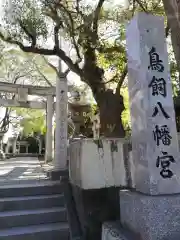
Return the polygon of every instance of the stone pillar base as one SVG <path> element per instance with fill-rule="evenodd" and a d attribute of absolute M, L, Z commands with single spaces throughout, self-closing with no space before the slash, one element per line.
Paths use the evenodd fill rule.
<path fill-rule="evenodd" d="M 52 157 L 50 156 L 45 156 L 45 163 L 49 163 L 53 161 Z"/>
<path fill-rule="evenodd" d="M 69 175 L 69 173 L 67 169 L 63 170 L 60 169 L 60 170 L 53 169 L 47 172 L 47 176 L 53 181 L 60 180 L 61 177 L 68 177 Z"/>
<path fill-rule="evenodd" d="M 128 230 L 123 228 L 119 221 L 115 222 L 107 222 L 103 224 L 102 229 L 102 240 L 140 240 L 139 236 L 138 236 L 134 234 Z"/>
<path fill-rule="evenodd" d="M 118 188 L 113 187 L 111 188 L 97 189 L 89 190 L 84 190 L 72 184 L 72 188 L 73 196 L 76 206 L 76 210 L 78 214 L 79 220 L 81 227 L 82 231 L 83 239 L 90 240 L 100 240 L 101 238 L 102 228 L 102 224 L 107 221 L 115 221 L 119 219 L 119 192 Z"/>
<path fill-rule="evenodd" d="M 126 227 L 139 235 L 141 240 L 176 240 L 180 240 L 180 194 L 152 196 L 126 190 L 120 190 L 120 211 L 121 221 L 122 225 Z"/>

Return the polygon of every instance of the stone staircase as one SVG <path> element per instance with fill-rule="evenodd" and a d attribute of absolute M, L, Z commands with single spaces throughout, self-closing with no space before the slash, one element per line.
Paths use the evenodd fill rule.
<path fill-rule="evenodd" d="M 23 184 L 8 185 L 0 186 L 0 240 L 57 240 L 69 240 L 69 228 L 67 219 L 67 215 L 62 187 L 62 185 L 58 182 L 52 182 L 48 181 L 39 181 L 31 183 Z"/>

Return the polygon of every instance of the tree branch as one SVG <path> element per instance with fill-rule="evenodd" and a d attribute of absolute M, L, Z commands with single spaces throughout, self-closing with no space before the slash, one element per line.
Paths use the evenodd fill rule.
<path fill-rule="evenodd" d="M 168 36 L 170 31 L 170 27 L 168 22 L 167 21 L 167 25 L 165 29 L 165 35 L 167 39 Z"/>
<path fill-rule="evenodd" d="M 140 0 L 134 0 L 137 2 L 144 12 L 149 13 L 145 7 L 143 5 Z"/>
<path fill-rule="evenodd" d="M 105 0 L 99 0 L 99 1 L 94 13 L 93 24 L 93 32 L 97 34 L 98 28 L 98 22 L 101 9 Z"/>
<path fill-rule="evenodd" d="M 59 34 L 60 24 L 56 24 L 54 28 L 54 36 L 55 48 L 58 49 L 59 49 Z"/>
<path fill-rule="evenodd" d="M 73 63 L 73 62 L 65 53 L 62 49 L 58 49 L 57 52 L 57 54 L 56 55 L 60 57 L 67 65 L 70 69 L 72 71 L 81 77 L 83 77 L 83 70 L 79 68 L 81 67 L 78 66 L 78 63 Z"/>
<path fill-rule="evenodd" d="M 63 76 L 67 76 L 71 70 L 68 68 L 64 73 L 59 73 L 58 69 L 52 64 L 43 56 L 42 56 L 47 65 L 48 65 L 55 71 L 57 76 L 60 78 L 62 75 L 63 74 Z"/>
<path fill-rule="evenodd" d="M 75 37 L 75 30 L 74 21 L 70 11 L 68 11 L 68 10 L 63 4 L 59 3 L 58 4 L 59 8 L 63 9 L 63 10 L 67 15 L 70 22 L 70 24 L 67 24 L 69 28 L 70 36 L 72 40 L 72 42 L 76 51 L 77 56 L 79 60 L 82 60 L 82 58 L 80 54 L 79 48 L 76 42 Z"/>
<path fill-rule="evenodd" d="M 0 125 L 1 131 L 2 132 L 6 133 L 8 131 L 9 125 L 10 121 L 9 123 L 9 119 L 10 115 L 9 117 L 11 110 L 8 108 L 6 108 L 4 117 L 1 121 L 0 123 L 1 127 Z"/>
<path fill-rule="evenodd" d="M 80 7 L 79 4 L 81 0 L 76 0 L 76 7 L 75 8 L 78 14 L 83 18 L 84 18 L 84 16 L 81 10 L 80 11 Z"/>
<path fill-rule="evenodd" d="M 127 63 L 123 71 L 123 73 L 122 73 L 119 81 L 116 88 L 116 94 L 119 95 L 120 91 L 120 89 L 128 72 Z"/>
<path fill-rule="evenodd" d="M 153 10 L 157 10 L 156 9 L 159 5 L 161 2 L 161 0 L 160 0 L 156 3 L 157 4 L 153 6 Z"/>
<path fill-rule="evenodd" d="M 57 76 L 60 77 L 60 74 L 57 68 L 52 64 L 43 56 L 42 57 L 46 63 L 48 65 L 55 71 Z"/>
<path fill-rule="evenodd" d="M 19 46 L 20 49 L 25 52 L 38 54 L 42 55 L 46 55 L 50 56 L 52 55 L 56 55 L 56 53 L 54 49 L 48 49 L 40 48 L 32 46 L 25 46 L 20 42 L 16 40 L 14 40 L 10 37 L 5 37 L 0 31 L 0 39 L 2 39 L 2 40 L 11 44 L 13 44 Z"/>
<path fill-rule="evenodd" d="M 134 16 L 136 7 L 136 0 L 133 0 L 133 5 L 132 14 L 132 18 Z"/>
<path fill-rule="evenodd" d="M 16 84 L 19 79 L 25 77 L 27 75 L 25 74 L 21 75 L 19 75 L 15 77 L 14 78 L 12 82 L 14 83 L 12 84 Z"/>
<path fill-rule="evenodd" d="M 47 10 L 45 11 L 45 15 L 51 18 L 56 24 L 60 24 L 62 28 L 63 26 L 63 24 L 59 16 L 58 15 L 57 11 L 55 7 L 54 5 L 54 7 L 50 4 L 48 4 L 48 9 L 51 9 L 49 11 Z"/>
<path fill-rule="evenodd" d="M 48 80 L 48 79 L 40 70 L 36 63 L 34 62 L 36 69 L 38 72 L 43 78 L 47 84 L 51 87 L 53 87 L 52 83 Z"/>
<path fill-rule="evenodd" d="M 69 74 L 70 70 L 69 68 L 64 72 L 65 76 L 67 76 Z"/>
<path fill-rule="evenodd" d="M 99 48 L 95 49 L 101 53 L 111 53 L 115 52 L 120 53 L 124 52 L 125 50 L 123 46 L 119 46 L 115 45 L 111 47 L 107 47 L 107 48 L 104 46 L 100 46 Z"/>
<path fill-rule="evenodd" d="M 57 56 L 65 62 L 70 69 L 72 71 L 81 77 L 83 76 L 83 72 L 78 65 L 78 63 L 73 63 L 73 62 L 65 53 L 62 49 L 55 49 L 57 48 L 51 49 L 47 49 L 35 47 L 29 46 L 24 46 L 21 42 L 14 40 L 10 37 L 8 37 L 6 38 L 0 31 L 0 37 L 2 40 L 11 44 L 14 44 L 20 47 L 21 50 L 25 52 L 38 54 L 48 56 L 56 55 Z"/>
<path fill-rule="evenodd" d="M 107 84 L 115 81 L 117 78 L 119 74 L 116 74 L 113 78 L 107 81 L 102 83 L 103 84 Z"/>
<path fill-rule="evenodd" d="M 19 18 L 18 22 L 20 26 L 24 31 L 29 38 L 30 38 L 32 42 L 31 46 L 34 47 L 36 46 L 36 36 L 35 36 L 28 31 L 28 30 L 20 19 Z"/>

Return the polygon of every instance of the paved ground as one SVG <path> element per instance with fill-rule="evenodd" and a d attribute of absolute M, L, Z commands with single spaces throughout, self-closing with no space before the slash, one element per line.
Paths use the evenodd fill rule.
<path fill-rule="evenodd" d="M 0 160 L 0 185 L 20 183 L 25 183 L 41 181 L 47 180 L 47 177 L 44 170 L 41 166 L 39 160 L 35 157 L 17 157 L 19 158 L 14 158 L 8 159 L 4 161 Z"/>

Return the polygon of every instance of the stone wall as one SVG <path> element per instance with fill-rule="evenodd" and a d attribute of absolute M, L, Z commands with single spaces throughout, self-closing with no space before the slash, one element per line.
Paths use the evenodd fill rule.
<path fill-rule="evenodd" d="M 75 141 L 70 144 L 69 155 L 69 166 L 70 180 L 72 184 L 77 186 L 83 189 L 97 189 L 109 187 L 122 187 L 135 188 L 135 165 L 133 160 L 131 144 L 130 141 L 126 141 L 125 139 L 104 139 L 100 142 L 95 141 L 92 139 L 80 139 Z M 180 134 L 178 134 L 179 144 L 180 147 Z"/>
<path fill-rule="evenodd" d="M 128 149 L 128 144 L 122 139 L 105 139 L 101 141 L 95 141 L 92 139 L 82 139 L 71 142 L 69 152 L 69 167 L 70 181 L 72 184 L 73 195 L 83 235 L 84 239 L 89 240 L 100 240 L 103 221 L 113 221 L 118 220 L 120 216 L 119 203 L 119 186 L 125 187 L 128 180 L 128 175 L 126 174 L 124 156 L 127 155 Z"/>
<path fill-rule="evenodd" d="M 104 139 L 95 141 L 92 139 L 82 139 L 72 142 L 70 145 L 70 162 L 69 166 L 70 178 L 71 183 L 83 189 L 97 189 L 111 187 L 115 186 L 118 187 L 127 185 L 128 177 L 128 159 L 127 161 L 128 153 L 128 145 L 124 139 Z"/>
<path fill-rule="evenodd" d="M 131 144 L 122 139 L 105 139 L 98 143 L 91 139 L 81 139 L 74 141 L 70 145 L 69 154 L 69 165 L 70 181 L 72 185 L 73 195 L 79 220 L 84 238 L 90 240 L 101 240 L 101 234 L 102 224 L 107 221 L 115 221 L 120 219 L 119 198 L 119 189 L 124 188 L 135 188 L 135 167 L 132 154 Z M 108 224 L 103 225 L 103 240 L 126 239 L 131 239 L 127 232 L 122 229 L 120 225 L 116 226 L 108 223 Z M 179 143 L 180 141 L 180 134 L 179 136 Z M 141 239 L 137 237 L 138 240 Z M 113 229 L 113 231 L 109 231 Z"/>

